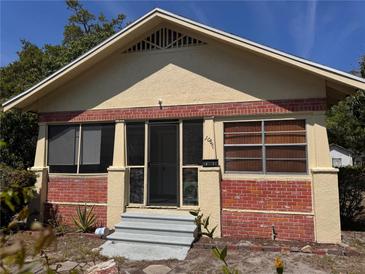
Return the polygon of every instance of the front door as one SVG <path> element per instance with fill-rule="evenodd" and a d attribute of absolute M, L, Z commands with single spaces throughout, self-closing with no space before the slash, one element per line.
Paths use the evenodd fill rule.
<path fill-rule="evenodd" d="M 163 205 L 178 206 L 179 164 L 179 133 L 178 122 L 173 121 L 169 122 L 150 122 L 149 129 L 150 134 L 149 139 L 149 161 L 148 168 L 149 166 L 148 174 L 149 192 L 148 201 L 149 205 Z"/>

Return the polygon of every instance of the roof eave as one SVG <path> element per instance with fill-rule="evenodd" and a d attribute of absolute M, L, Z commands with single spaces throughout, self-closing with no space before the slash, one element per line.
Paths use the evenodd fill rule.
<path fill-rule="evenodd" d="M 29 89 L 13 97 L 2 104 L 5 111 L 17 106 L 21 101 L 25 99 L 31 94 L 45 86 L 49 82 L 59 75 L 63 73 L 83 60 L 98 50 L 106 46 L 118 37 L 136 27 L 144 21 L 153 17 L 154 16 L 159 16 L 170 21 L 177 20 L 176 23 L 185 23 L 189 27 L 195 26 L 197 31 L 203 32 L 203 30 L 207 31 L 209 35 L 214 36 L 219 39 L 234 43 L 248 50 L 254 51 L 283 62 L 290 63 L 295 66 L 300 67 L 305 70 L 320 75 L 326 79 L 359 89 L 365 89 L 365 79 L 322 65 L 286 53 L 245 39 L 235 35 L 224 32 L 219 30 L 169 12 L 158 8 L 156 8 L 143 16 L 122 30 L 112 36 L 70 63 L 35 85 Z"/>

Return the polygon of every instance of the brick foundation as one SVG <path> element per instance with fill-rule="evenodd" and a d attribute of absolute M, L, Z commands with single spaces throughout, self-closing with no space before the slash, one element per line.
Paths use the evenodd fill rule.
<path fill-rule="evenodd" d="M 120 119 L 150 119 L 173 118 L 187 118 L 209 116 L 225 116 L 250 115 L 297 112 L 304 111 L 322 111 L 326 110 L 326 98 L 313 98 L 311 99 L 273 100 L 271 101 L 257 101 L 224 103 L 202 104 L 174 106 L 166 106 L 161 109 L 158 107 L 146 107 L 122 108 L 76 111 L 44 113 L 39 113 L 39 122 L 52 122 L 56 121 L 73 122 L 96 121 L 112 121 Z"/>
<path fill-rule="evenodd" d="M 278 240 L 291 240 L 314 241 L 314 218 L 312 214 L 312 210 L 311 181 L 282 181 L 260 180 L 224 180 L 221 182 L 222 200 L 222 235 L 226 236 L 244 238 L 264 238 L 269 239 L 272 235 L 272 225 L 274 225 Z"/>
<path fill-rule="evenodd" d="M 46 203 L 45 208 L 45 220 L 47 221 L 54 216 L 54 213 L 56 213 L 58 217 L 62 224 L 70 226 L 74 226 L 73 217 L 76 217 L 77 213 L 77 209 L 79 205 L 55 204 L 57 203 Z M 104 205 L 95 205 L 93 209 L 93 211 L 97 218 L 96 222 L 97 226 L 106 226 L 107 222 L 107 207 Z"/>
<path fill-rule="evenodd" d="M 46 220 L 50 218 L 56 211 L 58 217 L 62 219 L 62 223 L 68 225 L 73 225 L 73 217 L 76 216 L 76 210 L 78 206 L 86 203 L 95 205 L 93 210 L 97 217 L 97 221 L 98 225 L 106 225 L 106 215 L 107 209 L 106 205 L 107 201 L 107 176 L 87 176 L 83 177 L 63 176 L 50 176 L 48 184 L 47 202 L 46 204 L 45 211 Z"/>
<path fill-rule="evenodd" d="M 223 236 L 245 238 L 257 238 L 270 239 L 272 235 L 272 225 L 274 225 L 277 236 L 276 240 L 287 240 L 314 241 L 314 223 L 313 216 L 285 214 L 271 214 L 261 213 L 241 212 L 237 212 L 222 210 L 222 232 Z"/>

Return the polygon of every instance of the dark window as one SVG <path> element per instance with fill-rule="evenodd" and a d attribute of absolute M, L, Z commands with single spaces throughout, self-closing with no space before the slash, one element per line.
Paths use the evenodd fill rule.
<path fill-rule="evenodd" d="M 139 203 L 139 204 L 143 203 L 144 185 L 144 169 L 142 168 L 131 168 L 130 171 L 130 203 Z"/>
<path fill-rule="evenodd" d="M 133 166 L 144 165 L 144 161 L 145 139 L 145 127 L 144 123 L 129 123 L 131 124 L 127 124 L 127 162 L 129 166 Z"/>
<path fill-rule="evenodd" d="M 49 126 L 48 144 L 48 164 L 50 168 L 50 172 L 57 173 L 77 173 L 78 169 L 78 159 L 79 157 L 79 173 L 91 173 L 106 172 L 108 167 L 112 164 L 114 141 L 114 124 L 94 124 L 90 125 L 81 125 L 81 134 L 79 133 L 80 125 L 55 125 Z M 80 143 L 80 153 L 79 150 L 79 141 Z"/>
<path fill-rule="evenodd" d="M 54 126 L 49 126 L 48 135 L 48 164 L 50 168 L 50 172 L 71 173 L 76 173 L 77 171 L 78 146 L 79 140 L 79 125 L 72 125 L 68 126 L 60 125 L 56 125 Z"/>
<path fill-rule="evenodd" d="M 183 204 L 186 205 L 198 205 L 198 169 L 196 168 L 183 168 Z"/>
<path fill-rule="evenodd" d="M 81 151 L 80 154 L 80 162 L 79 173 L 91 173 L 106 172 L 108 167 L 112 165 L 113 158 L 114 140 L 114 124 L 99 124 L 95 125 L 82 125 Z"/>
<path fill-rule="evenodd" d="M 203 141 L 203 122 L 200 120 L 193 120 L 189 121 L 184 121 L 183 124 L 183 165 L 201 165 L 202 161 L 202 157 L 203 149 L 202 151 Z"/>
<path fill-rule="evenodd" d="M 305 120 L 279 120 L 277 121 L 234 122 L 224 124 L 224 145 L 225 171 L 238 172 L 289 172 L 304 173 L 307 169 Z"/>

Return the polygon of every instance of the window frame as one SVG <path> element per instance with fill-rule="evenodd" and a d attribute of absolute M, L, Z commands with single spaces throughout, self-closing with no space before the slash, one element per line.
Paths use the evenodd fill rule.
<path fill-rule="evenodd" d="M 202 125 L 203 137 L 204 135 L 204 119 L 198 117 L 196 118 L 188 118 L 180 119 L 176 120 L 179 130 L 179 142 L 178 146 L 179 152 L 179 173 L 178 177 L 179 181 L 179 191 L 178 189 L 179 197 L 179 205 L 175 208 L 186 209 L 195 209 L 199 208 L 200 202 L 199 195 L 200 169 L 203 165 L 190 164 L 192 165 L 183 165 L 183 121 L 201 121 Z M 144 187 L 143 194 L 144 198 L 142 203 L 130 203 L 130 178 L 128 178 L 128 194 L 127 199 L 128 203 L 127 207 L 134 208 L 155 207 L 148 204 L 148 191 L 149 186 L 148 177 L 148 165 L 150 150 L 149 152 L 150 147 L 149 140 L 150 131 L 149 126 L 152 120 L 125 120 L 126 125 L 129 123 L 144 123 L 145 127 L 144 136 L 145 136 L 144 159 L 144 165 L 128 165 L 128 152 L 127 148 L 128 144 L 127 131 L 127 126 L 125 127 L 124 136 L 126 137 L 124 147 L 125 147 L 126 167 L 129 170 L 135 168 L 144 168 Z M 198 205 L 188 205 L 184 204 L 183 197 L 183 168 L 195 168 L 197 172 L 198 185 L 197 198 Z M 201 142 L 203 148 L 203 138 Z M 171 119 L 166 119 L 167 122 Z"/>
<path fill-rule="evenodd" d="M 127 198 L 128 206 L 132 207 L 136 206 L 138 207 L 143 206 L 147 204 L 147 192 L 148 183 L 147 185 L 148 174 L 147 176 L 148 168 L 148 145 L 149 141 L 148 134 L 149 134 L 148 127 L 148 121 L 136 121 L 133 120 L 129 121 L 125 121 L 125 127 L 124 132 L 125 140 L 124 144 L 125 152 L 125 163 L 128 170 L 128 193 Z M 144 136 L 143 165 L 130 165 L 128 159 L 129 155 L 128 154 L 128 125 L 134 125 L 139 124 L 143 125 L 144 129 Z M 130 182 L 131 184 L 130 175 L 132 169 L 143 169 L 143 196 L 142 203 L 130 202 L 130 193 L 131 189 Z"/>
<path fill-rule="evenodd" d="M 271 175 L 309 175 L 308 168 L 309 167 L 308 160 L 308 136 L 307 119 L 303 118 L 286 118 L 280 119 L 274 118 L 272 119 L 261 119 L 243 120 L 239 120 L 223 121 L 223 130 L 222 134 L 223 146 L 223 166 L 224 174 L 248 174 Z M 295 159 L 299 161 L 301 160 L 305 160 L 305 172 L 268 172 L 266 168 L 267 159 L 266 154 L 266 147 L 277 147 L 279 146 L 304 146 L 305 150 L 305 158 L 290 158 L 289 160 Z M 262 153 L 262 158 L 248 157 L 236 157 L 236 159 L 261 159 L 262 163 L 262 171 L 226 171 L 226 166 L 225 147 L 236 147 L 261 147 Z M 292 143 L 265 144 L 265 122 L 270 121 L 291 121 L 293 120 L 303 120 L 305 129 L 304 130 L 278 131 L 271 131 L 274 133 L 282 132 L 295 133 L 304 133 L 305 143 Z M 225 144 L 225 125 L 231 123 L 246 123 L 249 122 L 261 122 L 261 143 L 255 144 Z M 287 158 L 269 158 L 269 160 L 284 160 Z M 242 132 L 245 134 L 260 133 L 258 132 Z"/>
<path fill-rule="evenodd" d="M 179 181 L 180 189 L 180 207 L 183 208 L 195 208 L 199 207 L 200 203 L 199 194 L 199 190 L 200 174 L 199 170 L 202 166 L 204 145 L 204 119 L 196 118 L 192 118 L 188 119 L 180 119 L 179 122 L 180 140 L 179 144 L 180 154 L 180 164 L 179 173 L 180 173 L 179 177 L 180 183 Z M 184 122 L 201 122 L 202 130 L 202 140 L 201 138 L 202 153 L 201 157 L 202 157 L 200 164 L 184 164 Z M 184 204 L 184 179 L 183 177 L 184 169 L 196 169 L 197 173 L 197 204 L 195 205 Z"/>
<path fill-rule="evenodd" d="M 342 158 L 337 157 L 333 157 L 335 158 L 332 158 L 332 166 L 336 168 L 341 167 L 342 167 Z M 335 165 L 335 161 L 339 161 L 340 164 L 339 165 Z"/>
<path fill-rule="evenodd" d="M 109 121 L 94 121 L 96 122 L 90 121 L 92 122 L 80 123 L 51 123 L 47 124 L 46 149 L 46 161 L 48 170 L 50 175 L 83 176 L 107 174 L 108 173 L 107 169 L 105 172 L 89 172 L 81 173 L 79 172 L 81 163 L 80 164 L 81 156 L 82 134 L 82 125 L 102 125 L 107 124 L 112 125 L 114 126 L 113 143 L 113 153 L 114 155 L 115 135 L 115 122 Z M 78 126 L 79 133 L 78 144 L 76 145 L 77 153 L 77 167 L 76 172 L 51 172 L 50 170 L 50 166 L 48 161 L 49 159 L 49 128 L 52 126 Z"/>

